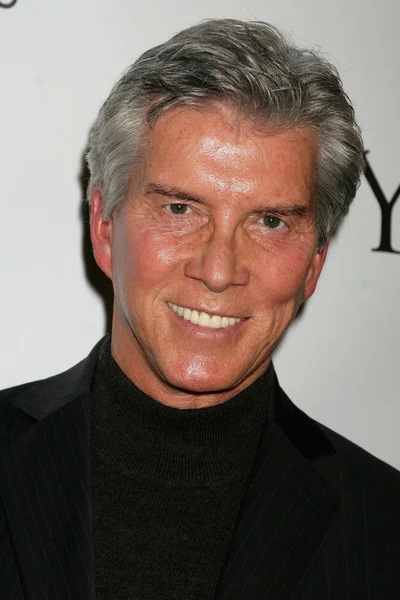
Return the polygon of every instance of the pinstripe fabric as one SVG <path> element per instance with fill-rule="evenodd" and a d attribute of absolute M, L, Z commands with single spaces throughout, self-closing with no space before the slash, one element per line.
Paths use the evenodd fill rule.
<path fill-rule="evenodd" d="M 296 451 L 274 422 L 268 434 L 264 439 L 252 480 L 245 499 L 222 577 L 218 600 L 257 598 L 290 598 L 301 583 L 312 559 L 322 544 L 338 513 L 338 495 L 331 489 Z"/>
<path fill-rule="evenodd" d="M 328 429 L 315 423 L 295 407 L 281 390 L 277 382 L 271 398 L 268 426 L 263 436 L 215 598 L 219 600 L 393 600 L 400 599 L 400 474 Z M 94 586 L 90 483 L 90 384 L 98 350 L 98 345 L 87 359 L 66 373 L 44 381 L 0 392 L 0 600 L 77 600 L 94 598 Z"/>
<path fill-rule="evenodd" d="M 85 375 L 80 364 L 72 370 L 41 385 L 34 384 L 3 392 L 0 398 L 0 494 L 4 510 L 0 516 L 0 534 L 4 536 L 9 549 L 0 563 L 0 582 L 11 558 L 14 581 L 7 584 L 10 591 L 14 584 L 25 594 L 15 597 L 27 600 L 79 600 L 94 598 L 93 555 L 90 490 L 90 431 L 89 420 L 90 398 L 88 380 L 85 386 Z M 92 355 L 85 366 L 93 368 L 96 358 Z M 86 391 L 82 395 L 81 384 Z"/>
<path fill-rule="evenodd" d="M 55 413 L 29 430 L 17 443 L 8 447 L 8 454 L 4 463 L 4 476 L 2 489 L 3 501 L 11 543 L 13 547 L 22 585 L 27 598 L 59 599 L 70 598 L 74 600 L 94 597 L 90 592 L 92 581 L 92 546 L 90 533 L 89 464 L 89 451 L 87 433 L 82 431 L 82 418 L 77 412 L 83 413 L 81 400 Z M 36 590 L 35 595 L 26 592 L 31 589 Z"/>
<path fill-rule="evenodd" d="M 0 563 L 1 567 L 0 574 L 0 599 L 23 600 L 25 597 L 22 590 L 18 573 L 18 570 L 10 540 L 9 534 L 4 516 L 4 511 L 2 510 L 0 517 Z"/>

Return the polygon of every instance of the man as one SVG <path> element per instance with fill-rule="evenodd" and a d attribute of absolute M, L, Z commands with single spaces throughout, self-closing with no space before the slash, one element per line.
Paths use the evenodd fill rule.
<path fill-rule="evenodd" d="M 111 336 L 100 341 L 86 360 L 59 376 L 4 391 L 1 395 L 0 546 L 0 598 L 13 599 L 235 599 L 379 599 L 400 598 L 399 558 L 400 474 L 300 412 L 280 389 L 271 361 L 273 350 L 301 306 L 313 293 L 326 257 L 329 240 L 353 200 L 363 166 L 363 146 L 352 108 L 334 68 L 315 52 L 300 50 L 268 24 L 215 19 L 185 30 L 164 44 L 146 52 L 120 79 L 102 108 L 90 136 L 88 162 L 91 173 L 89 189 L 93 251 L 99 267 L 112 279 L 115 296 Z"/>

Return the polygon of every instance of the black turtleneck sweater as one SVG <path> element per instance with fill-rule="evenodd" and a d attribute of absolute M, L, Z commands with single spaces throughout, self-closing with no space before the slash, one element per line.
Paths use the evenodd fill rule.
<path fill-rule="evenodd" d="M 266 418 L 267 400 L 270 377 L 268 373 L 234 398 L 218 406 L 200 409 L 174 409 L 160 404 L 137 389 L 116 364 L 110 352 L 110 337 L 103 344 L 93 382 L 92 427 L 92 479 L 96 596 L 97 600 L 211 600 L 214 596 Z"/>

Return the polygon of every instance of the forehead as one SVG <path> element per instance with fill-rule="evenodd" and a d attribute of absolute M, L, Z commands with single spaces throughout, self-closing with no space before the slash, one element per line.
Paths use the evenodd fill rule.
<path fill-rule="evenodd" d="M 302 127 L 280 131 L 266 127 L 260 128 L 228 107 L 221 105 L 207 109 L 191 108 L 180 108 L 171 110 L 159 118 L 147 133 L 147 146 L 142 167 L 143 180 L 147 183 L 154 179 L 161 179 L 161 183 L 195 186 L 209 184 L 213 180 L 217 187 L 241 184 L 241 188 L 273 187 L 296 188 L 299 194 L 313 188 L 318 150 L 318 136 L 312 127 Z"/>

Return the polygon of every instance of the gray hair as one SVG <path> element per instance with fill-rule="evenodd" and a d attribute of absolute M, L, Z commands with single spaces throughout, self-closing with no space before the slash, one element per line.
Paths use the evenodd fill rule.
<path fill-rule="evenodd" d="M 140 161 L 141 145 L 145 123 L 151 126 L 158 117 L 172 108 L 180 106 L 206 106 L 216 102 L 228 104 L 237 109 L 238 113 L 258 123 L 281 130 L 307 125 L 313 127 L 319 135 L 320 145 L 316 179 L 318 244 L 323 247 L 329 234 L 334 232 L 348 210 L 356 192 L 364 165 L 363 143 L 352 105 L 344 90 L 337 69 L 315 50 L 299 49 L 275 27 L 263 22 L 246 22 L 230 19 L 217 19 L 206 21 L 182 31 L 166 42 L 147 51 L 125 71 L 101 109 L 90 133 L 87 160 L 91 175 L 88 190 L 89 204 L 94 186 L 101 188 L 104 205 L 104 219 L 108 220 L 117 206 L 126 198 L 133 167 Z"/>

